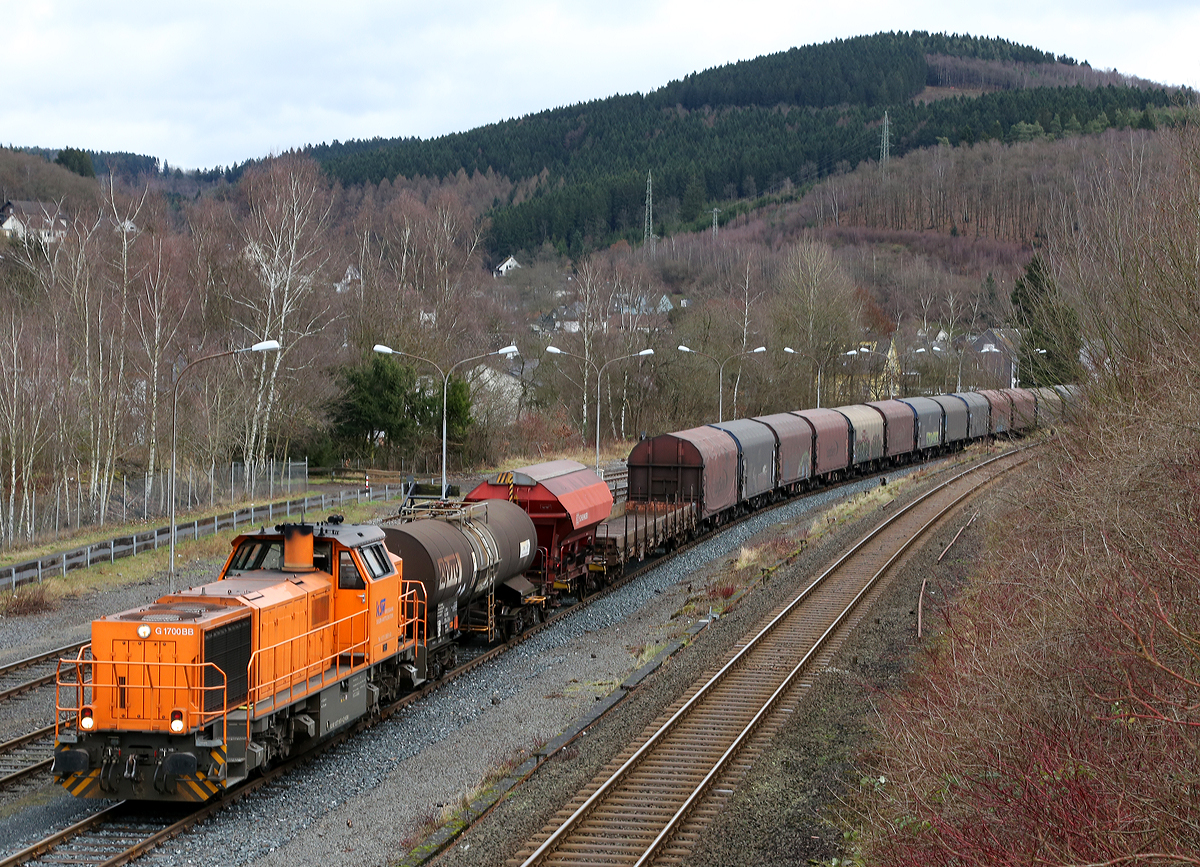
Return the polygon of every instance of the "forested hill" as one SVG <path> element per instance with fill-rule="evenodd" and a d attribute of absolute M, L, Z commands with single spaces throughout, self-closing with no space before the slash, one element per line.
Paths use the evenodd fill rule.
<path fill-rule="evenodd" d="M 346 142 L 309 148 L 330 175 L 345 184 L 376 183 L 383 179 L 494 171 L 515 181 L 544 175 L 535 195 L 524 201 L 497 202 L 491 218 L 493 253 L 529 249 L 548 240 L 572 255 L 594 245 L 642 236 L 647 171 L 653 174 L 656 232 L 702 220 L 712 207 L 813 180 L 880 155 L 882 117 L 888 112 L 891 155 L 938 143 L 1099 129 L 1116 124 L 1154 123 L 1149 109 L 1170 105 L 1174 97 L 1163 88 L 1130 86 L 1118 75 L 1107 79 L 1073 60 L 1001 40 L 916 32 L 878 34 L 799 48 L 690 75 L 648 94 L 623 95 L 541 113 L 431 140 L 397 139 Z M 915 99 L 927 88 L 978 80 L 979 95 L 927 101 Z"/>

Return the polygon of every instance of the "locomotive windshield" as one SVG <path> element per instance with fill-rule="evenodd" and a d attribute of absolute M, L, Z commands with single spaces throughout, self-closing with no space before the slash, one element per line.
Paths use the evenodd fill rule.
<path fill-rule="evenodd" d="M 382 544 L 376 543 L 360 549 L 360 554 L 372 578 L 377 579 L 392 574 L 394 570 L 391 560 L 388 556 Z"/>
<path fill-rule="evenodd" d="M 283 540 L 257 540 L 249 539 L 242 542 L 235 553 L 226 574 L 228 576 L 239 575 L 245 572 L 261 569 L 281 570 L 283 566 Z"/>
<path fill-rule="evenodd" d="M 283 540 L 246 539 L 238 547 L 226 573 L 226 577 L 236 576 L 247 572 L 261 569 L 270 570 L 284 570 Z M 316 541 L 314 545 L 313 559 L 315 568 L 328 574 L 332 574 L 332 541 Z"/>

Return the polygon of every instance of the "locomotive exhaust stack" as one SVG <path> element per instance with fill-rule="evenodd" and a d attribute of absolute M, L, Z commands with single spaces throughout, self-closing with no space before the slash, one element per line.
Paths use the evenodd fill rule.
<path fill-rule="evenodd" d="M 314 554 L 313 526 L 306 524 L 286 524 L 276 528 L 282 530 L 284 538 L 284 544 L 283 565 L 284 571 L 301 572 L 308 572 L 315 571 Z"/>

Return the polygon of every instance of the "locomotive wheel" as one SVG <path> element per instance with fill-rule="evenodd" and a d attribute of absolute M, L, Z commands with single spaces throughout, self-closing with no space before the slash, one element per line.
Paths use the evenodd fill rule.
<path fill-rule="evenodd" d="M 525 629 L 524 615 L 523 610 L 518 610 L 514 615 L 510 623 L 509 631 L 510 637 L 514 637 L 522 633 Z"/>

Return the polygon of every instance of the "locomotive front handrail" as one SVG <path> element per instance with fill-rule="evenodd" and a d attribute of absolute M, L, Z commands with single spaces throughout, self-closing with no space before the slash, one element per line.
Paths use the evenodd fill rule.
<path fill-rule="evenodd" d="M 98 696 L 108 695 L 101 730 L 133 730 L 170 731 L 171 713 L 176 710 L 185 712 L 185 730 L 200 729 L 221 718 L 223 729 L 228 696 L 226 674 L 214 662 L 199 663 L 107 660 L 83 657 L 92 645 L 84 645 L 76 659 L 60 659 L 56 674 L 56 703 L 55 735 L 58 740 L 65 729 L 82 730 L 79 723 L 84 708 L 96 709 Z M 205 698 L 209 693 L 220 693 L 222 700 L 217 710 L 203 710 L 207 705 Z M 133 683 L 127 675 L 123 680 L 119 672 L 126 671 L 142 670 L 144 681 Z M 206 672 L 211 669 L 219 675 L 212 684 L 206 684 Z M 75 692 L 74 703 L 63 703 L 64 691 L 66 695 Z"/>

